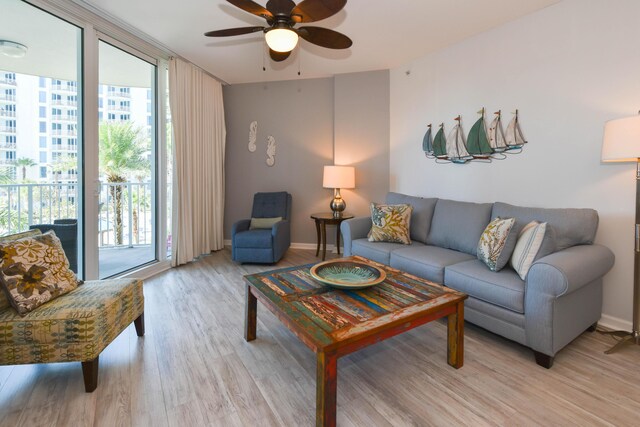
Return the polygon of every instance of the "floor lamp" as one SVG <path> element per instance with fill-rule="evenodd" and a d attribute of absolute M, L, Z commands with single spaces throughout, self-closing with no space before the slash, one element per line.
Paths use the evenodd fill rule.
<path fill-rule="evenodd" d="M 633 305 L 633 315 L 632 332 L 620 331 L 605 332 L 619 338 L 619 342 L 604 353 L 611 354 L 627 344 L 640 345 L 640 227 L 640 115 L 636 116 L 608 121 L 605 125 L 602 152 L 602 162 L 636 162 L 636 196 L 635 229 Z"/>

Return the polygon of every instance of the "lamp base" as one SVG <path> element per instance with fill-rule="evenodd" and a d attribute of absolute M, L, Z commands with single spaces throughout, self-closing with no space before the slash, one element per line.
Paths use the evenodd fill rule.
<path fill-rule="evenodd" d="M 334 198 L 330 203 L 330 207 L 333 212 L 334 218 L 339 218 L 342 216 L 342 212 L 346 209 L 346 202 L 342 199 L 339 188 L 334 188 Z"/>
<path fill-rule="evenodd" d="M 611 354 L 616 352 L 622 348 L 627 345 L 640 345 L 640 332 L 636 331 L 632 332 L 624 331 L 597 331 L 604 335 L 610 335 L 617 338 L 615 339 L 619 341 L 613 346 L 609 349 L 605 351 L 605 354 Z"/>

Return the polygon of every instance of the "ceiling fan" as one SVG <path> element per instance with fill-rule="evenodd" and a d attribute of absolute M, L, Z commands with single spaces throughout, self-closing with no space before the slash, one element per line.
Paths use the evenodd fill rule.
<path fill-rule="evenodd" d="M 264 32 L 266 42 L 269 47 L 270 57 L 277 62 L 286 60 L 297 44 L 299 37 L 313 44 L 330 49 L 348 49 L 352 44 L 351 39 L 343 34 L 336 31 L 325 28 L 313 26 L 305 26 L 294 28 L 295 24 L 313 22 L 328 18 L 339 12 L 345 5 L 348 0 L 303 0 L 297 5 L 291 0 L 268 0 L 266 8 L 250 0 L 226 0 L 231 4 L 247 12 L 266 19 L 267 27 L 259 26 L 241 27 L 207 32 L 203 35 L 210 37 L 223 37 L 241 35 L 260 31 Z"/>

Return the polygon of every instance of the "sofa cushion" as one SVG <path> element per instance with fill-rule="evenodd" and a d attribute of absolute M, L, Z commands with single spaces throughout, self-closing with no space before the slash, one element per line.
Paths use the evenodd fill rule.
<path fill-rule="evenodd" d="M 352 255 L 358 255 L 386 265 L 390 265 L 390 256 L 391 252 L 400 248 L 411 248 L 424 246 L 424 244 L 416 241 L 412 242 L 409 246 L 399 243 L 377 242 L 370 242 L 365 238 L 361 239 L 357 239 L 352 242 Z"/>
<path fill-rule="evenodd" d="M 518 235 L 514 230 L 515 218 L 495 218 L 486 227 L 481 236 L 477 249 L 477 257 L 493 271 L 500 271 L 508 263 L 517 241 Z"/>
<path fill-rule="evenodd" d="M 232 244 L 238 247 L 249 248 L 272 248 L 272 229 L 254 229 L 237 233 L 234 237 Z"/>
<path fill-rule="evenodd" d="M 393 267 L 418 276 L 441 284 L 444 283 L 444 269 L 446 266 L 469 260 L 475 257 L 465 253 L 435 246 L 418 246 L 409 248 L 405 247 L 396 250 L 391 253 L 390 264 Z"/>
<path fill-rule="evenodd" d="M 438 198 L 422 198 L 393 192 L 389 192 L 386 197 L 386 203 L 391 204 L 410 204 L 413 208 L 411 219 L 410 236 L 411 240 L 426 243 L 430 228 L 433 215 Z"/>
<path fill-rule="evenodd" d="M 512 268 L 505 268 L 499 272 L 492 272 L 478 259 L 452 265 L 445 268 L 445 278 L 444 283 L 447 287 L 464 292 L 473 297 L 514 311 L 518 313 L 524 313 L 524 301 L 525 283 Z"/>
<path fill-rule="evenodd" d="M 592 244 L 595 238 L 598 225 L 598 216 L 597 211 L 590 209 L 562 208 L 558 209 L 538 208 L 521 207 L 499 202 L 496 202 L 493 207 L 492 218 L 498 217 L 515 217 L 517 222 L 521 227 L 534 220 L 541 222 L 546 222 L 554 229 L 557 250 L 561 250 L 573 246 L 583 244 Z"/>
<path fill-rule="evenodd" d="M 409 231 L 411 225 L 410 221 L 413 208 L 411 205 L 404 204 L 398 205 L 392 205 L 372 203 L 370 205 L 372 224 L 371 228 L 368 234 L 368 240 L 372 242 L 384 242 L 410 244 L 411 242 Z"/>
<path fill-rule="evenodd" d="M 455 201 L 443 199 L 439 199 L 436 205 L 427 242 L 430 245 L 461 251 L 476 256 L 477 245 L 481 235 L 491 218 L 492 203 L 476 203 Z M 509 217 L 507 214 L 501 217 Z"/>

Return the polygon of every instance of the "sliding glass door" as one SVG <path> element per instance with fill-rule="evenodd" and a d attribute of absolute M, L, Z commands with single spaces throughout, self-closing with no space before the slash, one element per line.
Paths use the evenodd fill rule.
<path fill-rule="evenodd" d="M 155 165 L 156 129 L 156 64 L 100 39 L 99 48 L 98 124 L 99 128 L 99 178 L 100 182 L 98 214 L 99 278 L 110 277 L 157 260 L 156 241 L 156 169 Z"/>

